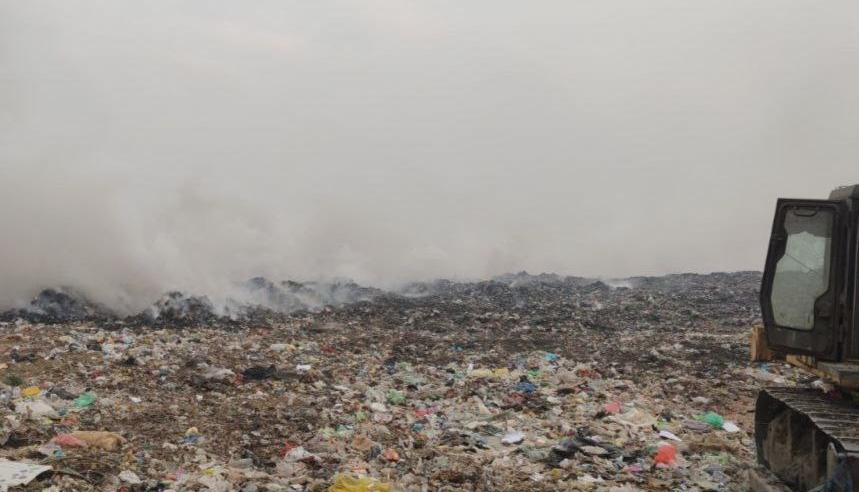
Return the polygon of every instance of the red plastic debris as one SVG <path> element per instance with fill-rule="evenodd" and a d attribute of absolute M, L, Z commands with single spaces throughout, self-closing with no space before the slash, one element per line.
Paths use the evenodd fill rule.
<path fill-rule="evenodd" d="M 576 371 L 576 375 L 588 379 L 602 379 L 601 374 L 592 369 L 586 368 L 581 368 Z"/>
<path fill-rule="evenodd" d="M 288 453 L 299 446 L 298 444 L 289 441 L 285 442 L 284 446 L 279 453 L 281 458 L 285 457 Z"/>
<path fill-rule="evenodd" d="M 654 458 L 656 464 L 668 465 L 672 465 L 676 463 L 676 448 L 669 444 L 665 444 L 660 446 Z"/>

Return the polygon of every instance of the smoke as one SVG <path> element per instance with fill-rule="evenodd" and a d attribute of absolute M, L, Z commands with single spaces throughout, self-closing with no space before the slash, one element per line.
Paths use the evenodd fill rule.
<path fill-rule="evenodd" d="M 544 2 L 538 7 L 519 2 L 396 1 L 274 2 L 17 2 L 0 0 L 0 306 L 13 305 L 47 286 L 71 285 L 116 308 L 138 310 L 169 289 L 223 295 L 234 282 L 253 277 L 312 279 L 344 277 L 375 285 L 438 277 L 476 277 L 521 270 L 604 276 L 760 268 L 776 196 L 824 197 L 833 186 L 855 182 L 859 121 L 857 4 L 835 0 L 822 9 L 813 2 L 770 0 Z"/>

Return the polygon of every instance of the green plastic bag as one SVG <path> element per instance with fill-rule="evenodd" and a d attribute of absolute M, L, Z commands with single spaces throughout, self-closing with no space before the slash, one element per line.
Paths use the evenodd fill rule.
<path fill-rule="evenodd" d="M 698 417 L 697 416 L 697 420 L 706 423 L 715 428 L 720 429 L 724 426 L 724 418 L 720 415 L 714 412 L 710 411 Z"/>
<path fill-rule="evenodd" d="M 92 406 L 96 400 L 96 396 L 92 393 L 88 392 L 80 395 L 74 402 L 74 406 L 77 408 L 86 408 Z"/>

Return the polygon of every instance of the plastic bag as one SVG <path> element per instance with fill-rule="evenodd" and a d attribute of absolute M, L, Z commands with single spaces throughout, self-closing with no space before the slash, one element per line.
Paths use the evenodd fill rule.
<path fill-rule="evenodd" d="M 328 492 L 392 492 L 392 485 L 366 477 L 361 478 L 348 475 L 337 475 L 333 484 L 329 487 Z"/>
<path fill-rule="evenodd" d="M 35 386 L 31 386 L 22 390 L 21 394 L 24 397 L 30 398 L 38 396 L 41 392 L 40 388 Z"/>
<path fill-rule="evenodd" d="M 718 429 L 722 428 L 725 422 L 722 416 L 714 412 L 710 411 L 698 417 L 697 420 L 708 424 L 714 428 Z"/>
<path fill-rule="evenodd" d="M 78 398 L 74 400 L 74 406 L 77 408 L 86 408 L 92 406 L 96 400 L 96 396 L 92 393 L 82 393 Z"/>
<path fill-rule="evenodd" d="M 676 460 L 676 448 L 669 444 L 665 444 L 660 446 L 655 455 L 654 460 L 656 464 L 669 465 L 675 464 Z"/>

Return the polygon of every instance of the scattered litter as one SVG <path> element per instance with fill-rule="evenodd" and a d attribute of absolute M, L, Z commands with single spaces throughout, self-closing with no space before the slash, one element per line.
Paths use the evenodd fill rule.
<path fill-rule="evenodd" d="M 334 483 L 329 487 L 328 492 L 390 492 L 393 490 L 391 485 L 368 477 L 356 477 L 349 475 L 337 475 L 334 480 Z"/>
<path fill-rule="evenodd" d="M 587 445 L 580 448 L 582 452 L 588 455 L 597 456 L 605 456 L 609 454 L 607 450 L 601 447 L 597 446 L 589 446 Z"/>
<path fill-rule="evenodd" d="M 502 439 L 502 443 L 508 445 L 515 445 L 519 444 L 523 442 L 525 438 L 524 434 L 520 432 L 512 432 L 505 435 Z"/>
<path fill-rule="evenodd" d="M 118 477 L 122 482 L 127 483 L 131 485 L 137 485 L 142 483 L 142 481 L 137 474 L 129 470 L 125 470 L 119 473 Z"/>
<path fill-rule="evenodd" d="M 724 423 L 724 418 L 720 415 L 716 413 L 711 411 L 697 417 L 696 420 L 707 424 L 714 428 L 719 429 L 723 427 Z"/>
<path fill-rule="evenodd" d="M 93 405 L 96 400 L 96 396 L 92 393 L 86 392 L 88 393 L 84 393 L 74 400 L 74 404 L 75 408 L 82 409 L 87 408 Z"/>
<path fill-rule="evenodd" d="M 0 459 L 0 490 L 4 491 L 14 487 L 28 484 L 41 474 L 52 469 L 50 466 L 38 465 Z"/>
<path fill-rule="evenodd" d="M 712 431 L 713 427 L 709 423 L 698 421 L 692 420 L 688 420 L 683 422 L 683 428 L 697 433 L 706 433 Z"/>
<path fill-rule="evenodd" d="M 515 387 L 516 391 L 524 393 L 532 393 L 537 390 L 537 386 L 532 383 L 528 381 L 523 381 L 518 383 Z"/>
<path fill-rule="evenodd" d="M 735 423 L 727 421 L 725 421 L 722 426 L 722 429 L 729 433 L 735 433 L 740 431 L 740 429 Z"/>
<path fill-rule="evenodd" d="M 89 446 L 99 448 L 106 451 L 114 451 L 120 448 L 126 441 L 123 437 L 113 432 L 97 431 L 77 431 L 69 434 L 69 436 L 84 442 Z"/>
<path fill-rule="evenodd" d="M 276 368 L 273 366 L 253 366 L 244 370 L 242 374 L 245 380 L 254 381 L 259 381 L 272 378 L 276 372 Z"/>
<path fill-rule="evenodd" d="M 211 311 L 212 302 L 187 294 L 166 296 L 147 317 L 122 319 L 85 317 L 69 323 L 61 310 L 55 318 L 10 319 L 0 340 L 0 364 L 6 363 L 0 397 L 8 411 L 0 437 L 10 455 L 40 458 L 62 473 L 62 490 L 160 489 L 259 492 L 438 490 L 739 490 L 754 459 L 749 436 L 738 429 L 751 428 L 754 391 L 772 379 L 796 380 L 793 370 L 781 364 L 749 368 L 745 346 L 749 326 L 760 321 L 756 301 L 759 275 L 743 273 L 631 279 L 619 288 L 594 280 L 546 275 L 515 274 L 484 282 L 431 282 L 405 288 L 410 295 L 364 291 L 360 287 L 258 282 L 258 307 L 226 306 L 229 316 Z M 280 316 L 264 307 L 300 297 L 303 310 Z M 34 490 L 50 489 L 59 476 L 44 474 L 28 486 Z M 706 414 L 708 410 L 725 412 L 720 426 Z"/>
<path fill-rule="evenodd" d="M 666 430 L 663 430 L 659 432 L 659 436 L 663 438 L 679 442 L 683 441 L 680 438 L 671 432 Z"/>
<path fill-rule="evenodd" d="M 33 386 L 25 388 L 21 391 L 22 396 L 25 397 L 30 398 L 38 396 L 41 392 L 41 389 L 38 387 Z"/>
<path fill-rule="evenodd" d="M 617 401 L 616 401 L 609 403 L 604 406 L 604 411 L 608 414 L 616 414 L 620 412 L 621 410 L 621 403 Z"/>
<path fill-rule="evenodd" d="M 389 404 L 396 405 L 403 405 L 406 401 L 406 396 L 401 392 L 397 390 L 392 390 L 387 391 L 386 399 Z"/>
<path fill-rule="evenodd" d="M 203 364 L 201 368 L 201 375 L 203 379 L 219 381 L 232 380 L 236 376 L 235 372 L 229 369 L 220 367 L 208 366 L 207 364 Z"/>
<path fill-rule="evenodd" d="M 659 465 L 674 465 L 676 462 L 676 456 L 677 452 L 675 446 L 668 444 L 664 444 L 659 447 L 655 456 L 654 457 L 654 462 Z"/>
<path fill-rule="evenodd" d="M 87 447 L 89 443 L 77 437 L 70 434 L 60 434 L 56 436 L 50 441 L 62 447 Z"/>
<path fill-rule="evenodd" d="M 197 427 L 190 427 L 185 431 L 183 439 L 183 444 L 194 445 L 200 444 L 203 440 L 203 437 L 200 433 Z"/>
<path fill-rule="evenodd" d="M 33 419 L 42 419 L 46 418 L 51 419 L 59 419 L 60 417 L 59 413 L 48 402 L 41 400 L 23 400 L 15 403 L 15 412 L 28 418 Z"/>
<path fill-rule="evenodd" d="M 382 452 L 382 458 L 387 461 L 394 462 L 401 460 L 399 454 L 395 449 L 389 448 Z"/>

